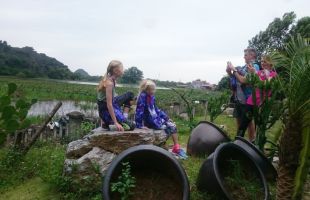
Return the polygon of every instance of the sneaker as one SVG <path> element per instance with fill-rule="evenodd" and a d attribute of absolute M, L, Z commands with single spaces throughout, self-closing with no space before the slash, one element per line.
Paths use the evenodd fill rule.
<path fill-rule="evenodd" d="M 173 149 L 172 152 L 177 156 L 182 159 L 184 159 L 184 160 L 188 158 L 188 157 L 184 150 L 180 148 L 178 149 Z"/>
<path fill-rule="evenodd" d="M 129 125 L 125 123 L 121 123 L 121 124 L 124 129 L 124 131 L 129 131 L 130 130 L 130 126 Z"/>

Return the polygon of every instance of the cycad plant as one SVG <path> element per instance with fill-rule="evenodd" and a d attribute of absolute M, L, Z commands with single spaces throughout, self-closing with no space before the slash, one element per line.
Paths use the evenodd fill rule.
<path fill-rule="evenodd" d="M 272 55 L 272 60 L 276 66 L 281 66 L 282 72 L 279 73 L 279 79 L 281 87 L 284 91 L 285 97 L 285 110 L 283 118 L 284 127 L 282 136 L 280 140 L 278 177 L 277 184 L 277 199 L 282 200 L 301 199 L 303 186 L 309 171 L 310 147 L 310 45 L 310 40 L 301 38 L 299 35 L 295 38 L 292 38 L 290 42 L 286 45 L 285 50 L 281 52 L 277 52 Z"/>
<path fill-rule="evenodd" d="M 271 79 L 272 80 L 261 81 L 256 74 L 249 74 L 247 77 L 247 82 L 254 88 L 259 89 L 260 93 L 260 99 L 261 105 L 256 105 L 256 101 L 253 101 L 254 104 L 253 109 L 253 117 L 255 122 L 256 128 L 256 136 L 255 143 L 263 153 L 264 151 L 265 145 L 268 141 L 272 146 L 273 145 L 276 151 L 277 145 L 271 141 L 267 140 L 266 132 L 273 126 L 280 117 L 283 112 L 282 100 L 281 102 L 278 97 L 281 92 L 279 85 L 279 80 L 275 78 Z M 252 93 L 253 99 L 256 99 L 256 90 L 253 90 Z M 272 96 L 270 94 L 272 90 Z"/>

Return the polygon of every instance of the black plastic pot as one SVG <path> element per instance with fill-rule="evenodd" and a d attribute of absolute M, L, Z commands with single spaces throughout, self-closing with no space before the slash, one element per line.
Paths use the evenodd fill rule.
<path fill-rule="evenodd" d="M 199 174 L 197 180 L 197 186 L 200 191 L 204 191 L 214 195 L 219 199 L 224 199 L 233 200 L 233 199 L 227 187 L 224 183 L 224 175 L 227 171 L 228 162 L 231 160 L 237 160 L 244 164 L 241 165 L 246 167 L 248 172 L 252 173 L 259 181 L 264 193 L 265 200 L 269 200 L 269 191 L 267 183 L 263 173 L 259 166 L 254 162 L 250 156 L 244 149 L 237 145 L 233 143 L 225 143 L 218 146 L 214 153 L 212 153 L 202 165 L 200 169 Z"/>
<path fill-rule="evenodd" d="M 192 131 L 188 141 L 187 148 L 187 152 L 189 155 L 198 156 L 204 156 L 209 155 L 214 152 L 214 151 L 219 144 L 230 141 L 230 139 L 225 133 L 225 132 L 214 124 L 210 122 L 206 121 L 201 121 Z"/>
<path fill-rule="evenodd" d="M 275 181 L 275 180 L 277 177 L 277 172 L 273 165 L 272 164 L 262 152 L 254 145 L 247 140 L 242 137 L 237 136 L 235 139 L 235 141 L 233 143 L 239 146 L 249 153 L 250 155 L 253 159 L 258 165 L 261 169 L 266 177 L 267 180 L 271 181 Z"/>
<path fill-rule="evenodd" d="M 178 196 L 182 196 L 182 200 L 188 200 L 190 192 L 188 179 L 186 174 L 183 168 L 175 157 L 173 157 L 171 153 L 163 149 L 153 145 L 139 145 L 128 149 L 119 154 L 112 162 L 108 169 L 106 174 L 104 178 L 103 191 L 103 200 L 113 200 L 113 195 L 111 191 L 111 183 L 115 182 L 119 176 L 121 172 L 123 162 L 129 162 L 131 167 L 132 172 L 140 172 L 146 170 L 153 170 L 158 172 L 164 176 L 167 176 L 174 180 L 182 193 Z"/>

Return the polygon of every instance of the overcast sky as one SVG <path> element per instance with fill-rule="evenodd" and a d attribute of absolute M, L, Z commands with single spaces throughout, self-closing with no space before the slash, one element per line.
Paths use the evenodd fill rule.
<path fill-rule="evenodd" d="M 249 1 L 237 0 L 229 1 L 217 0 L 213 1 L 203 0 L 86 0 L 0 0 L 0 40 L 6 40 L 10 45 L 19 47 L 32 46 L 36 51 L 55 58 L 67 65 L 73 71 L 79 68 L 83 68 L 92 75 L 100 75 L 104 73 L 109 61 L 113 59 L 118 59 L 122 61 L 125 67 L 136 66 L 144 72 L 145 77 L 163 80 L 188 81 L 199 78 L 216 84 L 225 73 L 225 65 L 227 60 L 231 60 L 236 65 L 243 64 L 243 50 L 247 45 L 249 40 L 261 30 L 264 30 L 275 17 L 281 17 L 285 12 L 294 11 L 298 18 L 310 15 L 310 5 L 309 0 L 265 0 Z"/>

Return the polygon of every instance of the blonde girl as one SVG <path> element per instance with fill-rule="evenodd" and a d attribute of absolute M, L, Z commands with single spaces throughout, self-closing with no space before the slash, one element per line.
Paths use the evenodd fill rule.
<path fill-rule="evenodd" d="M 156 86 L 154 82 L 150 80 L 143 80 L 140 85 L 139 94 L 137 100 L 137 104 L 135 117 L 136 127 L 139 128 L 143 128 L 160 129 L 165 130 L 167 135 L 172 137 L 174 144 L 172 152 L 178 156 L 183 159 L 187 159 L 187 156 L 183 149 L 181 149 L 178 143 L 177 128 L 175 123 L 168 117 L 166 113 L 161 110 L 156 106 L 155 97 Z"/>
<path fill-rule="evenodd" d="M 124 131 L 124 127 L 126 129 L 131 129 L 133 128 L 127 119 L 131 103 L 129 103 L 133 100 L 134 96 L 132 92 L 128 92 L 120 96 L 116 96 L 115 90 L 116 80 L 123 75 L 123 65 L 120 61 L 116 60 L 112 60 L 109 64 L 105 73 L 97 88 L 97 100 L 99 111 L 99 115 L 103 122 L 106 129 L 111 125 L 115 125 L 115 129 L 119 131 Z M 122 111 L 122 107 L 124 107 L 124 112 Z"/>

